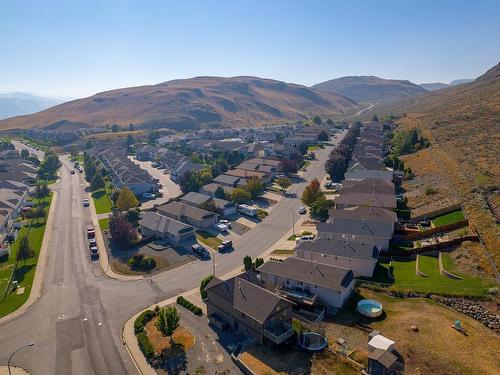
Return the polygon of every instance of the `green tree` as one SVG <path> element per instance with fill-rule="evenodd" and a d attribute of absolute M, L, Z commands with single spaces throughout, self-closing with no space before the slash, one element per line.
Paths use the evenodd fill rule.
<path fill-rule="evenodd" d="M 277 178 L 275 181 L 280 187 L 283 192 L 291 186 L 292 184 L 290 180 L 290 179 L 284 177 L 282 178 Z"/>
<path fill-rule="evenodd" d="M 208 284 L 214 277 L 214 275 L 210 275 L 201 280 L 200 285 L 200 294 L 203 300 L 207 298 L 207 293 L 205 290 L 205 288 Z"/>
<path fill-rule="evenodd" d="M 306 143 L 301 143 L 298 148 L 301 155 L 305 155 L 307 153 L 308 149 L 308 147 Z"/>
<path fill-rule="evenodd" d="M 35 190 L 34 194 L 37 199 L 42 199 L 50 194 L 50 189 L 49 189 L 47 184 L 45 183 L 41 183 L 43 184 L 37 184 Z"/>
<path fill-rule="evenodd" d="M 221 199 L 225 199 L 225 193 L 224 189 L 220 186 L 218 186 L 214 193 L 214 196 L 217 198 Z"/>
<path fill-rule="evenodd" d="M 317 179 L 313 179 L 308 185 L 305 189 L 302 195 L 302 202 L 308 206 L 311 206 L 315 201 L 324 196 L 324 194 L 321 190 L 321 187 L 319 182 Z"/>
<path fill-rule="evenodd" d="M 316 125 L 321 125 L 322 123 L 321 117 L 317 116 L 316 115 L 313 119 L 313 123 L 318 124 Z"/>
<path fill-rule="evenodd" d="M 92 179 L 90 187 L 92 191 L 94 191 L 105 187 L 105 182 L 103 177 L 101 173 L 96 173 Z"/>
<path fill-rule="evenodd" d="M 379 119 L 377 115 L 373 115 L 371 120 L 374 122 L 379 122 Z"/>
<path fill-rule="evenodd" d="M 213 199 L 209 199 L 201 204 L 200 207 L 202 209 L 207 211 L 216 212 L 218 211 L 215 201 Z"/>
<path fill-rule="evenodd" d="M 22 149 L 20 153 L 21 158 L 26 159 L 30 156 L 30 152 L 26 149 Z"/>
<path fill-rule="evenodd" d="M 138 206 L 139 205 L 139 201 L 131 190 L 125 187 L 125 188 L 121 189 L 115 204 L 120 211 L 127 211 Z"/>
<path fill-rule="evenodd" d="M 322 131 L 318 134 L 317 139 L 319 141 L 324 142 L 328 141 L 329 137 L 327 132 L 323 130 L 324 131 Z"/>
<path fill-rule="evenodd" d="M 235 188 L 231 194 L 231 199 L 234 203 L 239 204 L 241 204 L 247 202 L 251 199 L 251 194 L 246 190 L 242 188 Z"/>
<path fill-rule="evenodd" d="M 264 260 L 265 259 L 257 257 L 259 258 L 256 258 L 254 264 L 254 268 L 256 269 L 262 265 L 264 264 Z"/>
<path fill-rule="evenodd" d="M 243 260 L 245 271 L 247 271 L 252 270 L 253 266 L 253 263 L 251 257 L 247 255 L 247 256 L 244 257 Z"/>
<path fill-rule="evenodd" d="M 34 256 L 34 252 L 31 248 L 28 237 L 25 235 L 20 238 L 19 242 L 19 246 L 16 259 L 18 260 L 16 261 L 21 261 L 26 262 L 26 261 Z"/>
<path fill-rule="evenodd" d="M 175 331 L 179 325 L 180 317 L 177 310 L 175 306 L 166 306 L 168 307 L 161 308 L 158 312 L 158 316 L 157 320 L 155 324 L 158 330 L 163 335 L 169 337 L 172 342 L 172 336 Z"/>
<path fill-rule="evenodd" d="M 322 196 L 311 204 L 310 208 L 310 212 L 312 216 L 318 219 L 323 221 L 327 219 L 329 215 L 328 214 L 329 209 L 333 208 L 334 206 L 334 201 L 329 200 L 324 196 Z"/>
<path fill-rule="evenodd" d="M 122 129 L 121 128 L 119 125 L 115 124 L 114 123 L 111 127 L 111 131 L 114 132 L 118 132 Z"/>
<path fill-rule="evenodd" d="M 85 147 L 87 150 L 93 147 L 93 142 L 90 140 L 88 140 L 87 142 L 86 140 Z"/>
<path fill-rule="evenodd" d="M 45 157 L 38 170 L 38 176 L 41 178 L 48 179 L 55 178 L 58 170 L 62 165 L 57 155 L 52 151 L 46 151 Z"/>
<path fill-rule="evenodd" d="M 254 199 L 258 197 L 263 191 L 263 185 L 261 181 L 256 177 L 252 177 L 247 180 L 246 186 L 245 184 L 244 188 L 250 193 L 252 199 Z"/>

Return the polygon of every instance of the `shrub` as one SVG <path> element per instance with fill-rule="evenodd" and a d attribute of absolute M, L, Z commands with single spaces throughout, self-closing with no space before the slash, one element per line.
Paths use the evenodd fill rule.
<path fill-rule="evenodd" d="M 141 331 L 137 336 L 138 344 L 140 349 L 143 353 L 147 359 L 152 359 L 154 356 L 154 349 L 146 333 L 147 332 Z"/>
<path fill-rule="evenodd" d="M 136 334 L 140 333 L 144 330 L 144 326 L 152 319 L 154 318 L 155 314 L 154 312 L 150 310 L 146 310 L 138 316 L 134 323 L 134 330 Z"/>
<path fill-rule="evenodd" d="M 214 275 L 209 275 L 201 281 L 200 286 L 200 292 L 202 299 L 206 299 L 208 297 L 206 292 L 205 289 L 205 288 L 208 284 L 214 277 Z"/>
<path fill-rule="evenodd" d="M 180 305 L 192 312 L 194 315 L 201 316 L 202 314 L 202 309 L 189 301 L 182 296 L 179 296 L 176 302 Z"/>
<path fill-rule="evenodd" d="M 142 254 L 136 254 L 127 261 L 128 265 L 133 270 L 152 271 L 156 266 L 156 261 L 153 257 L 149 256 L 145 256 Z"/>

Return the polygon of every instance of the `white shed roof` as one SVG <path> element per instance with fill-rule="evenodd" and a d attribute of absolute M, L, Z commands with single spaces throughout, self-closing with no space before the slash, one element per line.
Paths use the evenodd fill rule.
<path fill-rule="evenodd" d="M 391 351 L 393 348 L 395 344 L 395 342 L 381 335 L 376 335 L 369 341 L 368 346 L 374 349 L 380 349 L 385 351 L 387 350 Z"/>

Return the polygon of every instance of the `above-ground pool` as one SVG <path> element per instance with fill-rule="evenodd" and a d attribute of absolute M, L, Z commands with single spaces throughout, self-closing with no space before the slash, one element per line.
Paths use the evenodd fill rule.
<path fill-rule="evenodd" d="M 300 347 L 306 350 L 310 351 L 314 351 L 314 352 L 323 350 L 327 346 L 327 342 L 326 338 L 319 334 L 314 332 L 306 332 L 299 336 L 299 343 Z"/>
<path fill-rule="evenodd" d="M 357 312 L 362 315 L 366 317 L 373 318 L 379 317 L 383 312 L 382 304 L 379 302 L 375 300 L 369 299 L 363 299 L 358 302 L 357 307 Z"/>

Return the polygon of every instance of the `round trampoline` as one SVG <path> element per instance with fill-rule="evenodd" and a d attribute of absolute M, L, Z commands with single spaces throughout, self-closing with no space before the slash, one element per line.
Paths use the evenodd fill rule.
<path fill-rule="evenodd" d="M 382 304 L 379 302 L 375 300 L 369 299 L 364 299 L 360 301 L 359 301 L 357 305 L 357 312 L 365 317 L 374 318 L 381 316 L 383 312 Z"/>
<path fill-rule="evenodd" d="M 314 332 L 304 332 L 299 338 L 299 346 L 304 349 L 310 351 L 315 352 L 323 350 L 327 346 L 327 342 L 326 338 L 319 334 Z"/>

